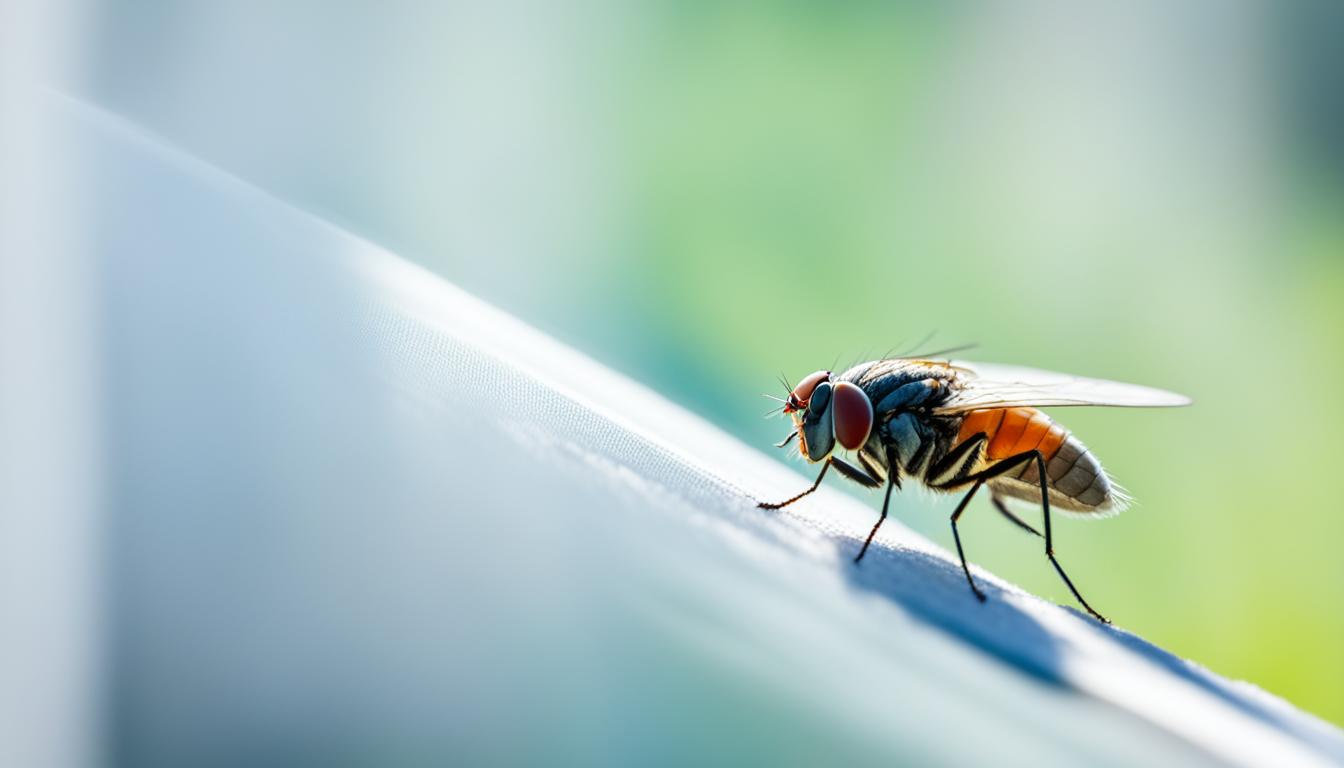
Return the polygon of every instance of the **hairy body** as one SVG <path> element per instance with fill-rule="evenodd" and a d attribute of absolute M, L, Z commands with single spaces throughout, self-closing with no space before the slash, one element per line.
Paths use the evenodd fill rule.
<path fill-rule="evenodd" d="M 961 389 L 960 368 L 933 361 L 897 359 L 866 363 L 850 368 L 835 379 L 859 385 L 874 403 L 875 421 L 871 434 L 859 452 L 859 460 L 874 477 L 885 480 L 889 473 L 886 445 L 894 445 L 898 471 L 936 491 L 956 490 L 958 481 L 1003 460 L 1034 450 L 1039 451 L 1046 465 L 1046 486 L 1052 508 L 1078 514 L 1112 514 L 1121 510 L 1128 501 L 1108 476 L 1097 459 L 1078 438 L 1038 408 L 1024 406 L 945 412 L 945 406 L 955 402 Z M 986 482 L 995 498 L 1039 503 L 1040 491 L 1039 473 L 1034 462 L 1025 462 L 1018 468 Z M 985 438 L 967 446 L 980 434 Z"/>
<path fill-rule="evenodd" d="M 1085 445 L 1037 407 L 1062 406 L 1168 407 L 1189 404 L 1189 398 L 1152 388 L 1022 368 L 907 358 L 895 358 L 862 363 L 834 377 L 830 371 L 815 371 L 791 389 L 781 409 L 793 418 L 794 430 L 779 446 L 797 437 L 801 456 L 823 466 L 812 487 L 780 503 L 760 503 L 762 508 L 779 509 L 815 491 L 832 465 L 847 478 L 869 487 L 887 486 L 881 514 L 854 561 L 861 560 L 886 516 L 892 493 L 908 477 L 938 492 L 966 491 L 949 520 L 967 583 L 977 598 L 985 600 L 969 570 L 956 524 L 979 488 L 988 487 L 994 508 L 1017 525 L 1037 535 L 1043 534 L 1011 511 L 1005 502 L 1013 499 L 1041 506 L 1046 556 L 1081 605 L 1100 621 L 1107 621 L 1084 600 L 1054 555 L 1051 524 L 1051 508 L 1083 516 L 1099 516 L 1120 511 L 1128 501 Z M 837 450 L 854 452 L 858 467 L 837 455 Z"/>

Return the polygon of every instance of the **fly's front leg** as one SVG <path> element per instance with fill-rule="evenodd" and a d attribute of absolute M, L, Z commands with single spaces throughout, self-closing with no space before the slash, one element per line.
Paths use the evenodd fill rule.
<path fill-rule="evenodd" d="M 823 464 L 820 472 L 811 487 L 799 494 L 782 502 L 776 503 L 759 502 L 758 507 L 760 508 L 773 510 L 782 508 L 791 504 L 816 491 L 830 466 L 829 460 Z"/>
<path fill-rule="evenodd" d="M 882 483 L 878 479 L 868 472 L 852 465 L 836 456 L 831 456 L 830 461 L 841 474 L 847 478 L 862 485 L 867 488 L 878 488 Z"/>

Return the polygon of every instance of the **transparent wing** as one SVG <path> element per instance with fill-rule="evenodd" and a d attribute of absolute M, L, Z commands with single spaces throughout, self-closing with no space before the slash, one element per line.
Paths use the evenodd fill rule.
<path fill-rule="evenodd" d="M 938 413 L 954 413 L 986 408 L 1029 406 L 1044 407 L 1067 406 L 1156 407 L 1186 406 L 1192 402 L 1189 397 L 1156 388 L 1021 367 L 979 363 L 955 362 L 953 366 L 961 372 L 959 379 L 960 389 L 949 402 L 934 411 Z"/>

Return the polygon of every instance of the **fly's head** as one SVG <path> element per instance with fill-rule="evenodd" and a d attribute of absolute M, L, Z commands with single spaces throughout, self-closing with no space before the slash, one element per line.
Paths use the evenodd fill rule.
<path fill-rule="evenodd" d="M 838 443 L 843 449 L 856 450 L 867 441 L 874 421 L 872 403 L 861 388 L 849 382 L 831 382 L 831 371 L 817 371 L 804 378 L 789 394 L 782 411 L 793 418 L 795 430 L 780 446 L 786 445 L 795 434 L 798 438 L 800 454 L 810 462 L 821 462 L 829 457 Z"/>
<path fill-rule="evenodd" d="M 783 408 L 783 413 L 792 415 L 796 424 L 800 424 L 800 413 L 806 412 L 812 396 L 819 385 L 825 384 L 829 387 L 831 372 L 823 370 L 812 373 L 799 382 L 789 394 Z"/>

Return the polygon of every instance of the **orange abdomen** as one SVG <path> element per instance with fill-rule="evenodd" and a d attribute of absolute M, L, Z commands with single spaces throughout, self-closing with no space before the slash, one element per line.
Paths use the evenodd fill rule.
<path fill-rule="evenodd" d="M 1034 449 L 1039 451 L 1045 461 L 1049 462 L 1068 438 L 1068 432 L 1038 409 L 1026 407 L 978 410 L 967 413 L 962 422 L 957 439 L 958 444 L 982 431 L 989 440 L 985 457 L 992 461 L 999 461 Z"/>
<path fill-rule="evenodd" d="M 981 467 L 1033 450 L 1039 451 L 1044 461 L 1051 504 L 1057 508 L 1080 513 L 1093 513 L 1114 511 L 1124 506 L 1124 496 L 1115 494 L 1110 480 L 1097 460 L 1078 439 L 1039 410 L 1029 407 L 974 410 L 964 416 L 958 432 L 958 444 L 982 432 L 988 439 Z M 989 482 L 1000 494 L 1033 502 L 1039 499 L 1039 471 L 1035 462 L 1029 462 Z"/>

